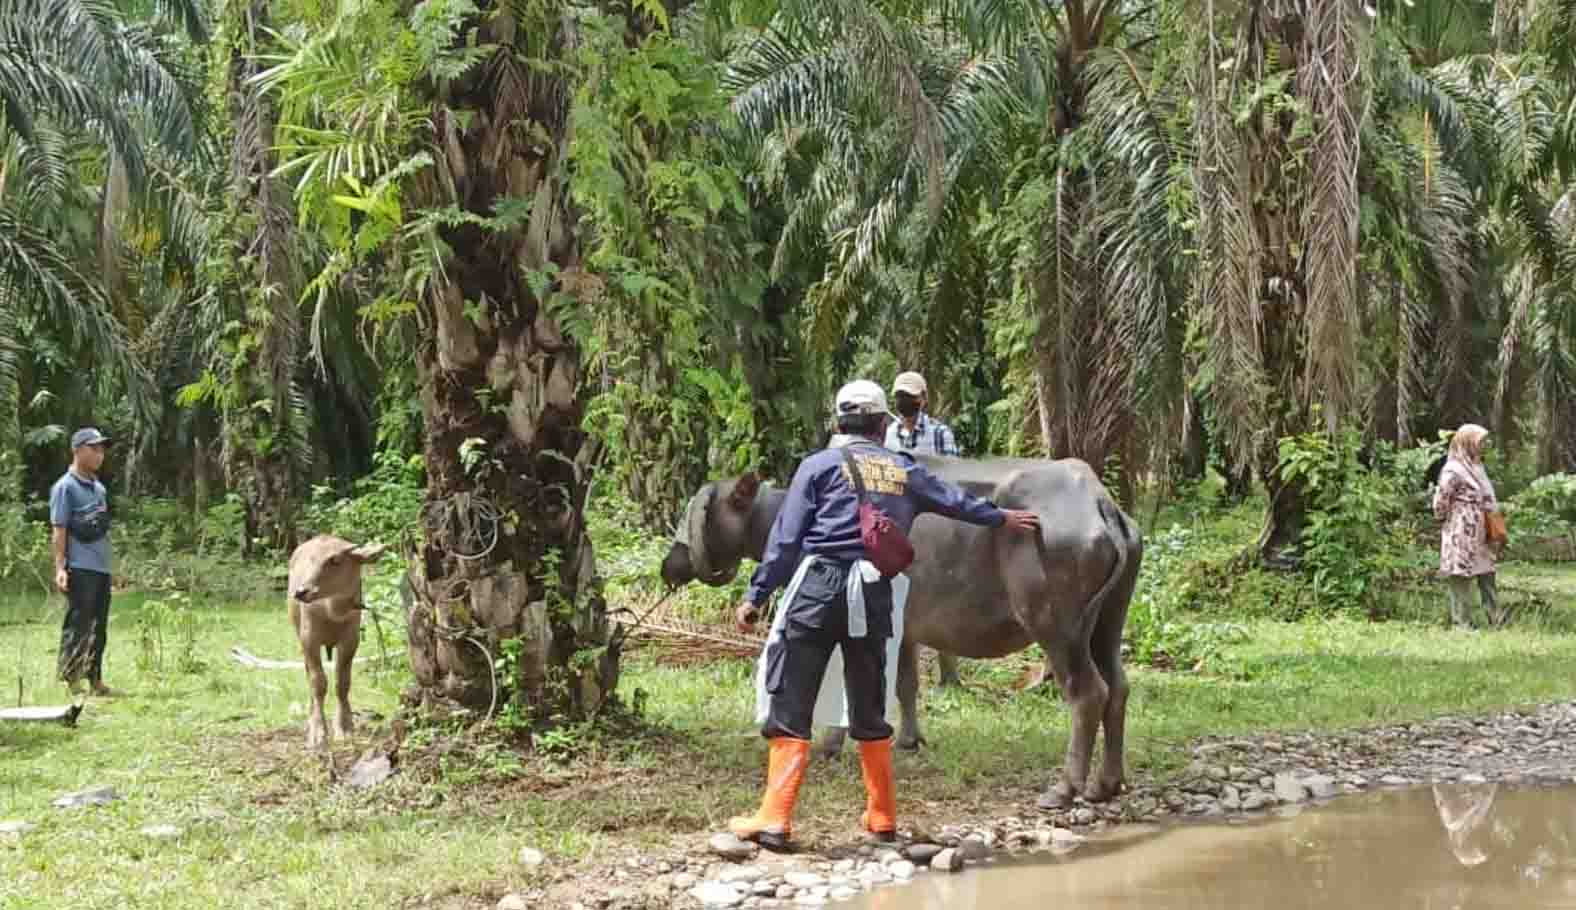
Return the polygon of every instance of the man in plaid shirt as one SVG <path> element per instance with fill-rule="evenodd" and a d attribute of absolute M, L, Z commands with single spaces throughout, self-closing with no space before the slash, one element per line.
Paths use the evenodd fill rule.
<path fill-rule="evenodd" d="M 892 423 L 886 436 L 885 447 L 894 451 L 959 457 L 961 453 L 952 430 L 945 424 L 933 418 L 924 411 L 927 405 L 927 385 L 923 376 L 916 372 L 904 372 L 895 379 L 893 387 L 895 409 L 900 419 Z"/>

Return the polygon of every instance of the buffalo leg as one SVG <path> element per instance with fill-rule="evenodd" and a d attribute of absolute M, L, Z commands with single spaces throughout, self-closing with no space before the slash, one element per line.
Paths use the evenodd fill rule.
<path fill-rule="evenodd" d="M 847 727 L 841 726 L 826 726 L 814 747 L 814 754 L 817 759 L 834 759 L 840 755 L 847 736 Z"/>
<path fill-rule="evenodd" d="M 1109 689 L 1103 716 L 1104 744 L 1102 766 L 1098 777 L 1090 780 L 1085 790 L 1085 798 L 1092 802 L 1104 801 L 1120 793 L 1124 785 L 1125 714 L 1130 688 L 1121 660 L 1121 641 L 1126 609 L 1124 599 L 1119 609 L 1115 603 L 1111 612 L 1103 615 L 1097 623 L 1091 645 L 1092 655 L 1099 673 Z"/>
<path fill-rule="evenodd" d="M 353 662 L 359 643 L 359 632 L 353 629 L 335 649 L 336 685 L 338 701 L 337 726 L 340 733 L 349 736 L 353 730 L 353 718 L 349 695 L 351 687 Z"/>
<path fill-rule="evenodd" d="M 897 748 L 907 750 L 917 750 L 925 741 L 920 729 L 917 711 L 917 697 L 919 686 L 918 645 L 906 638 L 899 646 L 896 680 L 897 694 L 901 716 Z"/>
<path fill-rule="evenodd" d="M 937 649 L 938 685 L 944 688 L 954 687 L 961 688 L 962 684 L 958 664 L 958 658 L 954 655 Z"/>
<path fill-rule="evenodd" d="M 327 735 L 327 728 L 324 716 L 324 702 L 327 692 L 327 678 L 322 661 L 321 647 L 304 645 L 303 650 L 305 670 L 309 684 L 310 696 L 307 725 L 307 746 L 314 748 L 323 744 Z"/>
<path fill-rule="evenodd" d="M 1041 642 L 1057 658 L 1053 660 L 1058 685 L 1064 694 L 1070 710 L 1070 732 L 1065 765 L 1061 779 L 1038 801 L 1041 808 L 1061 808 L 1069 805 L 1082 789 L 1087 779 L 1094 742 L 1107 704 L 1108 687 L 1093 663 L 1086 639 L 1070 633 L 1059 647 L 1054 640 Z"/>

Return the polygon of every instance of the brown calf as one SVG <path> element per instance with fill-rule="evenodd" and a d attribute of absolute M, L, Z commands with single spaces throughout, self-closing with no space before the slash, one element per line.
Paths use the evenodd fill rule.
<path fill-rule="evenodd" d="M 361 571 L 364 564 L 378 560 L 387 548 L 380 544 L 359 546 L 332 535 L 318 535 L 299 545 L 290 557 L 288 611 L 302 648 L 311 695 L 307 724 L 307 746 L 320 747 L 329 736 L 324 716 L 324 700 L 328 687 L 322 659 L 324 649 L 335 662 L 338 703 L 338 729 L 348 736 L 354 727 L 349 699 L 352 665 L 359 642 L 362 605 Z"/>

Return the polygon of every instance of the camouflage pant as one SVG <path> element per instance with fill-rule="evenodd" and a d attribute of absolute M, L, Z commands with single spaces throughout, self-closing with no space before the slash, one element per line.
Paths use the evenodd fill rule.
<path fill-rule="evenodd" d="M 111 575 L 73 568 L 69 570 L 66 613 L 63 624 L 58 664 L 60 678 L 69 683 L 85 677 L 91 682 L 101 681 L 103 657 L 107 640 L 107 624 L 111 593 Z"/>

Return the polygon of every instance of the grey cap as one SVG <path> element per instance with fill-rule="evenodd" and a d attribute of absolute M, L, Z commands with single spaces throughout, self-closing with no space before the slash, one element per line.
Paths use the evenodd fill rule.
<path fill-rule="evenodd" d="M 71 438 L 71 448 L 75 449 L 83 446 L 94 445 L 104 445 L 111 442 L 110 438 L 104 435 L 96 427 L 85 427 L 76 431 Z"/>
<path fill-rule="evenodd" d="M 888 414 L 889 410 L 884 392 L 879 385 L 867 380 L 857 380 L 844 385 L 838 392 L 835 399 L 835 408 L 838 414 L 843 415 L 866 414 Z"/>

